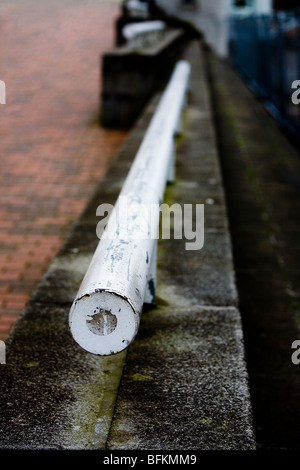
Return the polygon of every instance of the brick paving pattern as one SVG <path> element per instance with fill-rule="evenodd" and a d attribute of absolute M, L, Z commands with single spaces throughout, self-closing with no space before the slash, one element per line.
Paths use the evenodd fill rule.
<path fill-rule="evenodd" d="M 114 45 L 114 22 L 119 12 L 118 2 L 89 0 L 84 2 L 55 0 L 38 2 L 32 0 L 18 1 L 2 1 L 0 9 L 0 79 L 6 83 L 6 105 L 0 105 L 0 157 L 1 161 L 0 184 L 0 339 L 4 341 L 36 285 L 60 247 L 71 225 L 83 209 L 127 133 L 103 129 L 98 124 L 100 81 L 100 55 Z"/>

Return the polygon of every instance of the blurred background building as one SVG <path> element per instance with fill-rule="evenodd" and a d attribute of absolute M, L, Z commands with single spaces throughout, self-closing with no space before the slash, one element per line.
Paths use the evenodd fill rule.
<path fill-rule="evenodd" d="M 203 34 L 206 42 L 220 58 L 227 58 L 248 83 L 258 97 L 262 99 L 268 112 L 275 117 L 281 126 L 300 144 L 300 108 L 292 102 L 291 97 L 293 92 L 292 85 L 300 77 L 300 0 L 166 0 L 157 0 L 145 1 L 129 0 L 123 2 L 140 15 L 153 14 L 163 12 L 176 19 L 185 21 Z"/>
<path fill-rule="evenodd" d="M 271 15 L 278 12 L 288 12 L 295 15 L 300 8 L 300 0 L 202 0 L 157 0 L 152 3 L 152 9 L 154 4 L 162 8 L 169 14 L 191 22 L 205 34 L 207 42 L 211 45 L 219 55 L 224 56 L 228 55 L 228 20 L 233 17 L 238 18 L 244 18 L 248 16 Z M 144 1 L 140 1 L 140 3 L 149 3 Z"/>

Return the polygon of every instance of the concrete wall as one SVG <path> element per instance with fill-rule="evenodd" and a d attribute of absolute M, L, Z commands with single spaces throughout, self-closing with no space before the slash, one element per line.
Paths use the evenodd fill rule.
<path fill-rule="evenodd" d="M 169 29 L 153 44 L 149 44 L 136 48 L 129 43 L 112 49 L 103 55 L 101 63 L 102 85 L 101 100 L 101 123 L 103 127 L 118 128 L 130 128 L 153 93 L 164 87 L 185 44 L 185 35 L 183 29 Z"/>

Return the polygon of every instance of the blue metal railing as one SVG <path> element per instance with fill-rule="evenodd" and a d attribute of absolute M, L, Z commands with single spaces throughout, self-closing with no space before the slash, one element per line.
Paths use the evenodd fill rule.
<path fill-rule="evenodd" d="M 268 110 L 274 115 L 281 125 L 286 128 L 300 141 L 300 105 L 295 105 L 291 98 L 293 93 L 292 84 L 295 80 L 300 80 L 300 17 L 295 13 L 286 14 L 280 13 L 268 16 L 252 16 L 241 18 L 232 17 L 229 21 L 229 53 L 232 64 L 238 69 L 258 96 L 263 99 Z"/>

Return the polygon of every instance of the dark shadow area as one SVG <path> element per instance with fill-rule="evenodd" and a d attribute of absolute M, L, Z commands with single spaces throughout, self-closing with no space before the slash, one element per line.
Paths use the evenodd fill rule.
<path fill-rule="evenodd" d="M 212 99 L 219 151 L 227 202 L 235 265 L 240 307 L 242 318 L 251 396 L 258 450 L 300 450 L 300 404 L 299 400 L 300 380 L 300 365 L 293 365 L 291 343 L 299 337 L 299 294 L 300 274 L 299 265 L 300 243 L 300 159 L 297 151 L 280 131 L 274 119 L 270 117 L 226 61 L 218 60 L 211 52 L 206 51 L 208 78 L 211 85 Z"/>

